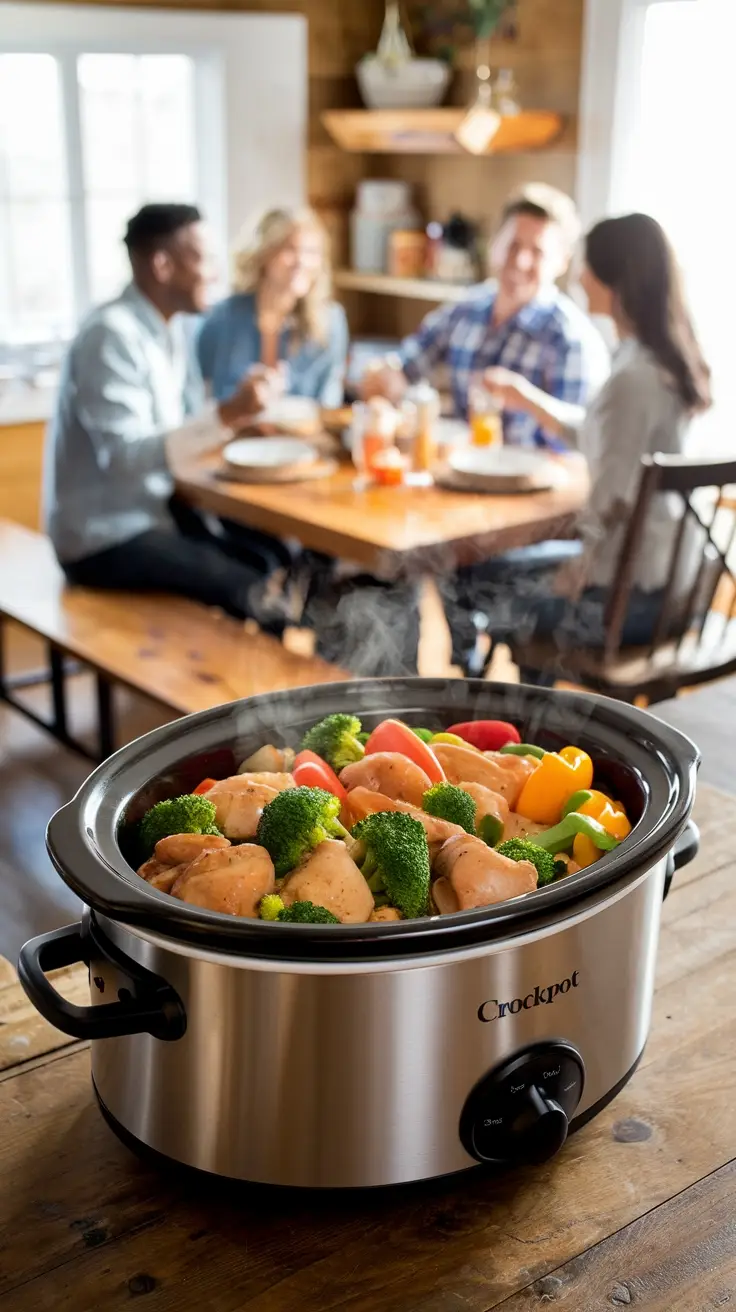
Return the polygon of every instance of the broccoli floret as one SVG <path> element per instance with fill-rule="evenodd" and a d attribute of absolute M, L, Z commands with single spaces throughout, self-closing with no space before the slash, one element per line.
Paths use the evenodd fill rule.
<path fill-rule="evenodd" d="M 410 725 L 412 731 L 419 739 L 425 743 L 430 743 L 434 735 L 434 731 L 421 727 L 411 727 Z"/>
<path fill-rule="evenodd" d="M 397 908 L 408 918 L 422 916 L 428 912 L 430 877 L 429 851 L 426 833 L 421 823 L 405 812 L 377 812 L 356 823 L 352 835 L 365 845 L 365 856 L 357 861 L 373 892 L 388 895 L 391 904 Z"/>
<path fill-rule="evenodd" d="M 317 788 L 298 787 L 281 791 L 263 810 L 257 829 L 256 842 L 267 850 L 273 862 L 276 875 L 280 877 L 288 873 L 317 845 L 330 838 L 348 838 L 349 834 L 339 821 L 340 800 L 325 790 Z"/>
<path fill-rule="evenodd" d="M 370 737 L 370 733 L 366 731 L 361 731 L 360 733 L 356 734 L 356 738 L 361 745 L 365 746 L 368 741 Z"/>
<path fill-rule="evenodd" d="M 475 836 L 476 802 L 462 787 L 444 782 L 435 785 L 423 795 L 422 808 L 427 813 L 462 827 L 468 833 Z"/>
<path fill-rule="evenodd" d="M 215 824 L 216 810 L 214 804 L 202 795 L 187 794 L 177 798 L 160 801 L 147 811 L 140 822 L 139 833 L 140 842 L 146 853 L 150 856 L 157 842 L 167 836 L 186 833 L 220 835 L 220 831 Z"/>
<path fill-rule="evenodd" d="M 521 861 L 525 860 L 531 862 L 537 870 L 538 880 L 538 886 L 543 886 L 553 881 L 559 873 L 558 863 L 553 855 L 529 840 L 514 838 L 501 843 L 497 850 L 501 854 L 515 861 Z"/>
<path fill-rule="evenodd" d="M 357 717 L 346 714 L 335 713 L 325 718 L 307 732 L 302 743 L 302 749 L 313 751 L 329 763 L 334 770 L 339 771 L 348 765 L 363 758 L 364 754 L 364 747 L 357 736 L 361 731 L 361 722 Z"/>
<path fill-rule="evenodd" d="M 291 906 L 280 911 L 277 918 L 280 923 L 326 924 L 340 924 L 339 919 L 323 906 L 316 905 L 309 901 L 296 901 Z"/>
<path fill-rule="evenodd" d="M 279 917 L 280 912 L 284 910 L 284 903 L 281 897 L 277 894 L 270 894 L 263 897 L 260 902 L 259 907 L 259 914 L 261 919 L 267 921 L 276 921 Z"/>

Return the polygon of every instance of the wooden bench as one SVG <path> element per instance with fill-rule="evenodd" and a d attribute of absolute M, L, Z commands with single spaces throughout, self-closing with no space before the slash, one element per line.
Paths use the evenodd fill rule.
<path fill-rule="evenodd" d="M 169 596 L 96 591 L 68 586 L 49 542 L 43 535 L 0 519 L 0 698 L 51 732 L 59 741 L 97 760 L 104 760 L 116 746 L 112 687 L 120 684 L 157 702 L 178 716 L 265 692 L 349 678 L 348 674 L 320 659 L 292 653 L 277 640 L 200 604 Z M 66 680 L 70 658 L 95 672 L 98 709 L 98 743 L 94 752 L 72 737 L 67 729 Z M 9 677 L 3 658 L 3 622 L 11 621 L 42 638 L 47 645 L 49 667 L 42 675 Z M 14 696 L 19 687 L 40 682 L 50 683 L 53 711 L 51 720 L 45 720 Z"/>

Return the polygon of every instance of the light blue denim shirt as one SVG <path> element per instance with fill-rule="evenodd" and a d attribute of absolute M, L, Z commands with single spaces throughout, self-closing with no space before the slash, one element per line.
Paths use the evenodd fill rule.
<path fill-rule="evenodd" d="M 165 436 L 203 408 L 204 389 L 182 316 L 166 322 L 144 294 L 131 283 L 119 298 L 94 310 L 84 322 L 69 351 L 63 367 L 55 414 L 47 435 L 44 476 L 44 520 L 61 563 L 71 563 L 123 543 L 155 527 L 171 523 L 166 505 L 174 487 L 165 454 Z"/>
<path fill-rule="evenodd" d="M 198 357 L 202 374 L 217 401 L 230 399 L 250 369 L 261 362 L 261 345 L 254 294 L 235 294 L 216 305 L 204 320 L 198 338 Z M 288 330 L 282 334 L 279 345 L 279 359 L 287 362 L 287 394 L 314 399 L 327 408 L 335 408 L 342 405 L 348 348 L 348 327 L 343 307 L 334 302 L 328 307 L 327 342 L 303 342 L 296 350 L 292 349 Z"/>

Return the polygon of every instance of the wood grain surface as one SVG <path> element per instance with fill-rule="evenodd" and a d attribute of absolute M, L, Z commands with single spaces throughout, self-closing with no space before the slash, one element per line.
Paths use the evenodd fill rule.
<path fill-rule="evenodd" d="M 349 676 L 320 659 L 287 650 L 279 641 L 202 605 L 180 598 L 150 594 L 107 593 L 66 586 L 48 539 L 12 524 L 0 521 L 0 562 L 13 560 L 13 569 L 0 567 L 0 612 L 55 643 L 61 650 L 110 676 L 113 680 L 141 692 L 183 715 L 258 693 L 342 679 Z"/>
<path fill-rule="evenodd" d="M 129 1154 L 101 1120 L 90 1091 L 88 1053 L 77 1045 L 0 1074 L 0 1308 L 117 1312 L 141 1296 L 150 1312 L 333 1312 L 485 1312 L 560 1305 L 582 1312 L 632 1305 L 663 1312 L 704 1312 L 736 1303 L 734 1188 L 736 1049 L 736 909 L 732 872 L 736 800 L 704 786 L 696 802 L 703 843 L 699 857 L 677 876 L 665 905 L 651 1035 L 637 1074 L 611 1105 L 572 1138 L 554 1162 L 494 1178 L 481 1170 L 399 1189 L 342 1195 L 297 1193 L 189 1179 L 183 1172 L 160 1172 Z"/>
<path fill-rule="evenodd" d="M 196 459 L 178 472 L 177 493 L 195 507 L 279 536 L 294 537 L 310 548 L 338 558 L 343 557 L 377 570 L 442 573 L 513 547 L 525 545 L 558 534 L 584 502 L 587 484 L 583 464 L 574 458 L 568 459 L 569 485 L 553 491 L 511 496 L 461 493 L 437 488 L 370 488 L 364 491 L 354 490 L 355 469 L 344 463 L 332 477 L 313 485 L 294 484 L 259 486 L 228 482 L 218 475 L 220 457 L 211 455 Z"/>

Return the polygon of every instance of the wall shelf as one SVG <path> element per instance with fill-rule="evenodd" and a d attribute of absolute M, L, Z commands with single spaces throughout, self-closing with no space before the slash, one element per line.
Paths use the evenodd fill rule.
<path fill-rule="evenodd" d="M 322 116 L 323 123 L 335 142 L 347 152 L 412 154 L 467 154 L 455 139 L 454 134 L 466 112 L 462 107 L 416 110 L 348 110 L 326 111 Z M 551 111 L 522 111 L 516 116 L 503 118 L 498 131 L 487 150 L 486 154 L 519 153 L 542 149 L 560 137 L 565 122 L 562 116 Z"/>
<path fill-rule="evenodd" d="M 439 303 L 456 302 L 466 299 L 471 286 L 440 282 L 428 279 L 393 277 L 387 275 L 359 273 L 351 270 L 336 270 L 333 276 L 335 288 Z"/>

